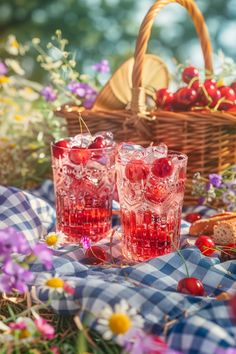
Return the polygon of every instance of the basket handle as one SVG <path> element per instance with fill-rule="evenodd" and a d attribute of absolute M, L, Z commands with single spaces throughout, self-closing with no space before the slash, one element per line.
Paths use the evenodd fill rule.
<path fill-rule="evenodd" d="M 213 73 L 212 56 L 212 50 L 209 33 L 204 19 L 202 14 L 199 9 L 194 0 L 157 0 L 152 6 L 147 13 L 141 25 L 136 43 L 134 58 L 134 63 L 132 75 L 132 88 L 133 86 L 131 109 L 134 111 L 139 112 L 144 109 L 145 103 L 142 101 L 145 100 L 145 95 L 142 89 L 142 71 L 144 63 L 145 54 L 147 49 L 147 46 L 151 33 L 152 26 L 155 18 L 162 8 L 169 4 L 173 3 L 177 3 L 186 8 L 192 19 L 194 23 L 200 42 L 204 58 L 205 68 L 209 73 Z"/>

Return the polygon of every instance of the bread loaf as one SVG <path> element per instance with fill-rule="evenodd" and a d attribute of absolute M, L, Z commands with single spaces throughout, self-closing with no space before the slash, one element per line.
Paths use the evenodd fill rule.
<path fill-rule="evenodd" d="M 190 226 L 189 233 L 192 236 L 198 236 L 202 234 L 207 235 L 213 235 L 214 229 L 214 227 L 222 221 L 229 220 L 235 220 L 236 222 L 236 213 L 233 213 L 227 212 L 222 214 L 218 214 L 208 219 L 201 219 L 196 221 Z"/>
<path fill-rule="evenodd" d="M 236 243 L 236 218 L 231 219 L 222 221 L 221 221 L 217 224 L 214 227 L 212 238 L 215 243 L 221 245 L 225 245 L 233 243 Z"/>

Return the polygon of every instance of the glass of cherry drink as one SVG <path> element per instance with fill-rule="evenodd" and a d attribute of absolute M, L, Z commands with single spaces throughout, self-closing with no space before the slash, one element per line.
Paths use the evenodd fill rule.
<path fill-rule="evenodd" d="M 62 232 L 67 236 L 66 243 L 79 243 L 84 239 L 94 242 L 98 241 L 108 235 L 112 226 L 111 222 L 112 212 L 112 201 L 115 183 L 115 160 L 116 146 L 113 140 L 112 132 L 100 132 L 93 136 L 90 134 L 80 134 L 72 138 L 67 138 L 54 142 L 51 147 L 52 157 L 52 165 L 56 200 L 57 230 Z"/>
<path fill-rule="evenodd" d="M 181 216 L 186 176 L 187 156 L 181 153 L 168 151 L 167 146 L 163 144 L 156 146 L 151 146 L 146 149 L 139 145 L 135 145 L 127 143 L 124 143 L 119 146 L 116 159 L 117 185 L 121 210 L 122 236 L 122 248 L 125 258 L 134 261 L 142 261 L 171 252 L 179 247 L 179 240 L 181 221 Z"/>

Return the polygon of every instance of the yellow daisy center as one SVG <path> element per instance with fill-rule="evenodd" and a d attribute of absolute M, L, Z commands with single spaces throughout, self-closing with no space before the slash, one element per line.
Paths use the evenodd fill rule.
<path fill-rule="evenodd" d="M 30 331 L 29 333 L 28 329 L 23 329 L 20 331 L 19 338 L 20 339 L 28 338 L 30 335 Z"/>
<path fill-rule="evenodd" d="M 9 82 L 11 80 L 6 76 L 0 76 L 0 84 L 4 84 Z"/>
<path fill-rule="evenodd" d="M 123 313 L 116 313 L 112 314 L 109 320 L 109 326 L 112 332 L 116 335 L 122 334 L 126 333 L 129 330 L 132 325 L 132 323 L 128 315 L 127 315 Z"/>
<path fill-rule="evenodd" d="M 58 236 L 56 234 L 52 234 L 52 235 L 47 236 L 45 241 L 48 246 L 53 246 L 57 243 L 58 239 Z"/>
<path fill-rule="evenodd" d="M 10 47 L 11 46 L 14 48 L 18 49 L 19 48 L 19 44 L 16 39 L 12 39 L 10 43 Z"/>
<path fill-rule="evenodd" d="M 24 118 L 22 115 L 15 115 L 14 119 L 17 121 L 21 121 L 25 119 Z"/>
<path fill-rule="evenodd" d="M 63 288 L 64 284 L 64 282 L 61 278 L 55 277 L 53 278 L 49 278 L 51 279 L 47 280 L 46 285 L 53 288 Z"/>

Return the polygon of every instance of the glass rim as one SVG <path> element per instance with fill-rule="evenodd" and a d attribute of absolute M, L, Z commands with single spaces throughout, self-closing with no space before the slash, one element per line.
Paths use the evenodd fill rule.
<path fill-rule="evenodd" d="M 168 158 L 170 154 L 172 158 L 173 157 L 181 157 L 181 159 L 178 159 L 177 162 L 180 163 L 187 163 L 188 159 L 188 156 L 184 153 L 178 151 L 172 150 L 168 150 L 167 156 Z M 119 151 L 116 159 L 117 163 L 122 164 L 126 164 L 133 160 L 131 159 L 124 159 L 122 162 L 122 158 L 119 154 Z M 148 163 L 144 161 L 144 158 L 137 158 L 136 160 L 134 159 L 133 161 L 141 161 L 145 162 L 145 165 L 150 166 L 154 163 L 152 162 Z M 138 162 L 133 162 L 134 164 Z"/>
<path fill-rule="evenodd" d="M 80 147 L 76 145 L 70 146 L 72 147 L 68 147 L 56 146 L 56 144 L 57 142 L 65 140 L 69 141 L 70 137 L 67 137 L 63 138 L 53 141 L 50 144 L 52 149 L 54 146 L 55 148 L 60 149 L 63 151 L 68 151 L 73 147 L 77 147 L 77 148 L 82 150 L 86 149 L 92 152 L 101 151 L 106 151 L 113 150 L 117 147 L 117 143 L 114 141 L 112 146 L 110 146 L 99 148 L 92 148 L 92 149 L 88 147 Z"/>

